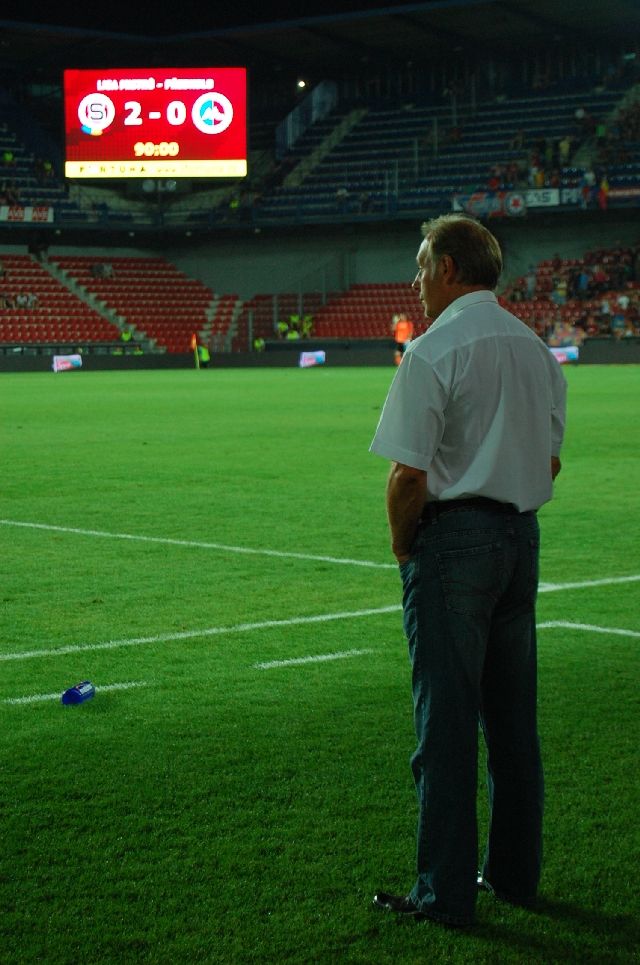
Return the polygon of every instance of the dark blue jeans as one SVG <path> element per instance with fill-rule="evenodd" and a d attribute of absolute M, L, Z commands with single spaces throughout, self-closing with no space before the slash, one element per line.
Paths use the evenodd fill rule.
<path fill-rule="evenodd" d="M 473 922 L 477 889 L 478 847 L 476 808 L 478 736 L 479 722 L 487 744 L 490 826 L 482 874 L 498 896 L 526 904 L 535 897 L 540 872 L 542 845 L 543 779 L 536 722 L 536 649 L 535 604 L 538 579 L 539 531 L 536 516 L 460 506 L 420 525 L 410 560 L 402 565 L 404 623 L 412 665 L 414 716 L 418 745 L 411 762 L 419 801 L 417 841 L 417 880 L 410 896 L 430 917 L 461 924 Z"/>

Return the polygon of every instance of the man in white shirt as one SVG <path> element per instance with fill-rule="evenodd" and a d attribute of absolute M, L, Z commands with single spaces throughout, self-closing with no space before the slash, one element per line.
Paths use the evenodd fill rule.
<path fill-rule="evenodd" d="M 423 226 L 424 239 L 418 253 L 418 272 L 413 285 L 433 326 L 409 345 L 389 392 L 370 450 L 393 461 L 387 487 L 387 508 L 393 552 L 399 564 L 403 587 L 404 626 L 411 657 L 415 723 L 418 745 L 411 762 L 418 794 L 417 881 L 405 897 L 377 892 L 375 905 L 414 918 L 430 918 L 453 926 L 473 923 L 477 890 L 481 886 L 505 901 L 527 906 L 535 899 L 540 872 L 542 845 L 543 780 L 536 721 L 536 650 L 535 605 L 538 577 L 539 531 L 535 511 L 552 497 L 552 482 L 560 469 L 559 455 L 564 431 L 566 385 L 561 369 L 542 341 L 524 323 L 500 307 L 494 293 L 503 264 L 498 241 L 478 222 L 463 215 L 446 215 Z M 478 720 L 482 726 L 488 751 L 490 829 L 481 875 L 477 877 L 478 854 L 476 804 Z"/>

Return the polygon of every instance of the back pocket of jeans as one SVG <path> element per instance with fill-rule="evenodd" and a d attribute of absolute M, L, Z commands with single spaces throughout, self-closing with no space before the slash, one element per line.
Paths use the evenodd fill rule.
<path fill-rule="evenodd" d="M 503 549 L 499 541 L 479 546 L 438 551 L 436 555 L 442 590 L 447 609 L 463 615 L 476 616 L 489 613 L 499 597 L 502 571 L 504 566 Z"/>

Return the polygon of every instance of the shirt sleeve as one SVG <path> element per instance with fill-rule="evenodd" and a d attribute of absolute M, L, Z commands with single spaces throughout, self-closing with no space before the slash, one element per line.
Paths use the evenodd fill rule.
<path fill-rule="evenodd" d="M 409 350 L 401 361 L 387 396 L 374 438 L 370 446 L 370 451 L 394 461 L 417 469 L 428 470 L 442 438 L 444 427 L 444 412 L 447 396 L 446 388 L 432 365 Z"/>
<path fill-rule="evenodd" d="M 551 451 L 553 456 L 559 456 L 563 441 L 566 421 L 566 408 L 567 384 L 559 363 L 553 358 L 552 373 L 552 399 L 551 422 L 551 440 L 552 446 Z"/>

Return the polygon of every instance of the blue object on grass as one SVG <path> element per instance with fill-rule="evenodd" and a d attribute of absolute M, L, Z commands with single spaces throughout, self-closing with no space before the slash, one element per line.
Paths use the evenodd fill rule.
<path fill-rule="evenodd" d="M 63 704 L 79 704 L 91 698 L 95 695 L 95 686 L 88 681 L 84 681 L 66 690 L 62 695 L 61 699 Z"/>

